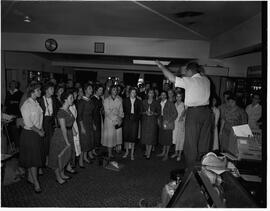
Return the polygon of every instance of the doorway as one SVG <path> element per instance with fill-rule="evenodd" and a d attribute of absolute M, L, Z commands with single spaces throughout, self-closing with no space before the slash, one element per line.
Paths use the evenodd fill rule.
<path fill-rule="evenodd" d="M 76 71 L 75 74 L 75 81 L 81 83 L 82 85 L 90 81 L 91 81 L 95 82 L 97 79 L 97 72 L 91 71 L 84 70 L 86 71 Z"/>

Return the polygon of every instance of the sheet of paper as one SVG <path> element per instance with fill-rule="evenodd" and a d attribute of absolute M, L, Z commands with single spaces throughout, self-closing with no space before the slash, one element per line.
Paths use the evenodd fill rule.
<path fill-rule="evenodd" d="M 251 175 L 241 174 L 241 176 L 244 180 L 254 182 L 261 182 L 261 178 L 260 177 L 255 175 Z"/>
<path fill-rule="evenodd" d="M 227 157 L 228 159 L 229 157 L 229 160 L 235 161 L 238 159 L 236 157 L 228 153 L 220 153 L 223 155 Z"/>
<path fill-rule="evenodd" d="M 243 125 L 235 126 L 232 127 L 234 131 L 234 134 L 237 136 L 244 137 L 253 136 L 252 132 L 248 124 Z"/>

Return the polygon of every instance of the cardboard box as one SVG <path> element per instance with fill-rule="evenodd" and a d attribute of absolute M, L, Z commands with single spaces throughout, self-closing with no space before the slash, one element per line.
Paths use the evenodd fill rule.
<path fill-rule="evenodd" d="M 229 137 L 229 142 L 228 147 L 226 151 L 231 154 L 237 158 L 237 160 L 253 160 L 260 161 L 262 160 L 261 149 L 261 144 L 259 140 L 254 136 L 246 137 L 236 136 L 234 132 L 233 133 L 233 129 Z"/>

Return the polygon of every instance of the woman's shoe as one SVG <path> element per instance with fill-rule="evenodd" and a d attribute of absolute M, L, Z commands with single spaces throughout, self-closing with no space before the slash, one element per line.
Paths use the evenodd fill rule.
<path fill-rule="evenodd" d="M 72 170 L 68 170 L 66 169 L 67 172 L 71 174 L 77 174 L 78 172 L 73 169 Z"/>
<path fill-rule="evenodd" d="M 61 175 L 62 179 L 67 180 L 71 179 L 72 177 L 66 175 L 64 176 Z"/>
<path fill-rule="evenodd" d="M 161 154 L 157 154 L 157 157 L 162 157 L 166 154 L 163 153 L 159 153 Z"/>
<path fill-rule="evenodd" d="M 61 181 L 60 183 L 56 178 L 56 182 L 61 185 L 65 184 L 67 181 L 63 179 L 62 183 Z"/>
<path fill-rule="evenodd" d="M 179 155 L 176 160 L 179 162 L 180 160 L 181 162 L 181 157 Z"/>
<path fill-rule="evenodd" d="M 41 188 L 39 186 L 38 188 L 34 187 L 34 190 L 36 194 L 38 194 L 42 192 Z"/>
<path fill-rule="evenodd" d="M 90 161 L 88 159 L 84 159 L 84 163 L 85 162 L 90 164 Z"/>
<path fill-rule="evenodd" d="M 177 157 L 177 154 L 176 153 L 172 155 L 171 158 L 173 158 Z"/>
<path fill-rule="evenodd" d="M 128 154 L 123 154 L 125 155 L 121 158 L 127 158 Z"/>
<path fill-rule="evenodd" d="M 135 160 L 133 155 L 132 157 L 131 155 L 131 159 L 132 161 Z"/>
<path fill-rule="evenodd" d="M 79 165 L 79 168 L 87 168 L 85 166 L 81 165 Z"/>
<path fill-rule="evenodd" d="M 34 185 L 34 182 L 29 180 L 30 179 L 26 179 L 27 183 L 32 184 L 30 185 Z"/>

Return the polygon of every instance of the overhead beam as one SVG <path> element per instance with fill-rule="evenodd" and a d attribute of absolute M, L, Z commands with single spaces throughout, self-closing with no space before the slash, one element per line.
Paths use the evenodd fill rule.
<path fill-rule="evenodd" d="M 159 12 L 158 12 L 155 10 L 154 10 L 147 6 L 137 1 L 133 1 L 134 3 L 147 10 L 156 15 L 157 15 L 167 21 L 171 23 L 172 23 L 178 27 L 183 28 L 188 31 L 199 36 L 205 40 L 209 40 L 208 38 L 201 34 L 189 28 L 178 22 L 177 22 L 170 18 L 164 15 Z"/>

